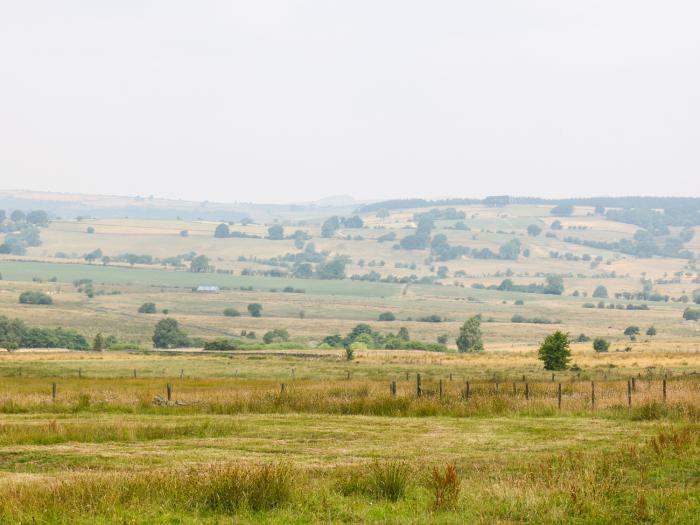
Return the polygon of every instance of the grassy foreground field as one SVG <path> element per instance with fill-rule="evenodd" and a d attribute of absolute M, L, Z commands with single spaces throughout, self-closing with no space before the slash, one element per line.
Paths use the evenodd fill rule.
<path fill-rule="evenodd" d="M 0 523 L 154 524 L 293 523 L 695 523 L 700 507 L 700 377 L 700 356 L 694 348 L 666 348 L 597 356 L 576 348 L 573 357 L 585 365 L 585 373 L 561 372 L 554 378 L 537 370 L 532 351 L 505 350 L 480 356 L 440 355 L 401 351 L 362 351 L 351 365 L 333 351 L 254 353 L 237 355 L 112 353 L 13 353 L 0 356 Z M 421 373 L 422 396 L 416 397 L 416 373 Z M 596 382 L 597 398 L 592 407 L 590 378 Z M 635 377 L 630 408 L 626 386 Z M 389 382 L 397 382 L 397 396 L 389 395 Z M 562 383 L 562 408 L 557 405 L 557 387 Z"/>

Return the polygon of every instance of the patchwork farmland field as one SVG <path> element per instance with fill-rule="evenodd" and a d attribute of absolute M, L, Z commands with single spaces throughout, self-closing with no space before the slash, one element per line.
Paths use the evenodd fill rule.
<path fill-rule="evenodd" d="M 10 523 L 246 523 L 371 522 L 394 523 L 694 523 L 700 504 L 700 324 L 688 316 L 700 286 L 695 237 L 680 246 L 692 252 L 690 258 L 667 252 L 641 257 L 619 249 L 640 229 L 582 206 L 566 217 L 553 217 L 550 206 L 521 204 L 495 208 L 479 205 L 438 208 L 425 246 L 409 249 L 402 240 L 420 231 L 422 208 L 359 213 L 362 225 L 338 226 L 329 235 L 323 218 L 278 215 L 268 224 L 167 220 L 108 219 L 54 220 L 38 230 L 41 242 L 19 254 L 0 254 L 0 339 L 8 350 L 0 355 L 0 521 Z M 545 370 L 537 352 L 544 339 L 557 330 L 571 335 L 571 358 L 564 370 Z M 484 352 L 459 352 L 457 340 L 466 319 L 479 315 Z M 160 345 L 155 326 L 176 320 L 179 339 Z M 682 234 L 673 226 L 655 241 L 660 248 Z M 82 349 L 52 348 L 51 341 L 66 341 L 78 348 Z M 605 340 L 607 352 L 593 350 L 595 339 Z M 18 318 L 25 339 L 13 338 Z M 282 226 L 282 239 L 274 240 L 274 225 Z"/>

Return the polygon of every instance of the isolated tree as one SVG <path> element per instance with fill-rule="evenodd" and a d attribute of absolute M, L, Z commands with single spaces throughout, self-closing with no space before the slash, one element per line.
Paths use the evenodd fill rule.
<path fill-rule="evenodd" d="M 259 303 L 250 303 L 252 304 L 248 304 L 247 309 L 249 313 L 252 317 L 261 317 L 263 308 L 261 304 Z"/>
<path fill-rule="evenodd" d="M 569 335 L 561 331 L 557 331 L 545 338 L 538 351 L 539 359 L 543 361 L 545 370 L 564 370 L 567 368 L 571 353 L 570 348 L 570 340 Z"/>
<path fill-rule="evenodd" d="M 597 298 L 608 298 L 608 292 L 606 287 L 602 285 L 598 285 L 600 286 L 597 286 L 592 295 L 592 297 Z"/>
<path fill-rule="evenodd" d="M 527 228 L 527 231 L 528 235 L 535 237 L 541 234 L 542 228 L 538 225 L 534 224 L 530 224 Z"/>
<path fill-rule="evenodd" d="M 395 321 L 395 315 L 391 312 L 387 311 L 382 313 L 378 316 L 378 320 L 381 321 Z"/>
<path fill-rule="evenodd" d="M 170 318 L 166 318 L 159 321 L 156 325 L 152 339 L 155 347 L 158 348 L 173 348 L 185 346 L 188 344 L 188 339 L 186 333 L 180 329 L 177 320 Z"/>
<path fill-rule="evenodd" d="M 93 351 L 101 351 L 104 349 L 105 343 L 104 344 L 104 339 L 101 332 L 98 332 L 94 339 L 92 347 Z"/>
<path fill-rule="evenodd" d="M 224 309 L 223 314 L 228 317 L 237 317 L 241 315 L 239 311 L 235 308 L 231 307 Z"/>
<path fill-rule="evenodd" d="M 653 337 L 657 335 L 657 331 L 655 327 L 653 326 L 652 326 L 647 329 L 646 334 L 648 336 Z"/>
<path fill-rule="evenodd" d="M 272 224 L 268 229 L 268 238 L 271 240 L 284 240 L 284 227 L 278 224 Z"/>
<path fill-rule="evenodd" d="M 700 289 L 697 289 L 693 291 L 692 296 L 693 302 L 700 305 Z"/>
<path fill-rule="evenodd" d="M 229 226 L 224 223 L 220 223 L 216 228 L 214 232 L 214 237 L 219 238 L 226 238 L 230 236 Z"/>
<path fill-rule="evenodd" d="M 624 335 L 629 337 L 632 341 L 633 340 L 637 337 L 636 336 L 640 334 L 640 328 L 637 326 L 628 326 L 624 331 Z"/>
<path fill-rule="evenodd" d="M 562 230 L 563 228 L 561 221 L 557 219 L 558 220 L 553 221 L 551 225 L 550 224 L 550 229 L 555 230 Z"/>
<path fill-rule="evenodd" d="M 190 271 L 196 273 L 204 273 L 210 271 L 211 268 L 208 257 L 204 255 L 200 255 L 193 258 L 190 264 Z"/>
<path fill-rule="evenodd" d="M 10 217 L 13 222 L 24 222 L 26 218 L 26 216 L 24 212 L 20 210 L 14 210 L 10 216 Z"/>
<path fill-rule="evenodd" d="M 179 233 L 180 237 L 188 237 L 189 235 L 189 231 L 187 230 L 181 230 Z"/>
<path fill-rule="evenodd" d="M 466 320 L 460 329 L 459 335 L 456 340 L 458 351 L 462 353 L 471 352 L 469 353 L 483 352 L 484 348 L 482 339 L 482 335 L 480 327 L 481 321 L 481 315 L 477 315 L 471 317 Z"/>
<path fill-rule="evenodd" d="M 86 229 L 86 233 L 89 234 L 94 234 L 95 232 L 95 228 L 92 226 L 88 226 Z"/>
<path fill-rule="evenodd" d="M 593 348 L 595 351 L 600 353 L 607 352 L 609 348 L 610 344 L 609 342 L 604 339 L 599 337 L 600 338 L 596 338 L 593 342 Z"/>

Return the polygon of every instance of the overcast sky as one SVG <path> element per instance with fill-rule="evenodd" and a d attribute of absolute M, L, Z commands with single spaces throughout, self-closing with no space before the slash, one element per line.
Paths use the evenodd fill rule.
<path fill-rule="evenodd" d="M 95 193 L 155 195 L 196 200 L 278 202 L 305 201 L 342 193 L 365 199 L 397 197 L 462 197 L 495 194 L 554 196 L 642 194 L 700 196 L 700 1 L 601 0 L 363 1 L 135 1 L 0 0 L 0 187 Z"/>

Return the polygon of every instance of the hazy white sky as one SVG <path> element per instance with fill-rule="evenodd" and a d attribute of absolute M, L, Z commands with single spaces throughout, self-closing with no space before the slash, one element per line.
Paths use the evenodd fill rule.
<path fill-rule="evenodd" d="M 513 195 L 562 196 L 614 194 L 700 195 L 700 4 L 697 0 L 507 1 L 284 1 L 0 0 L 0 187 L 177 197 L 198 200 L 280 202 L 310 200 L 334 194 L 350 194 L 359 198 Z"/>

